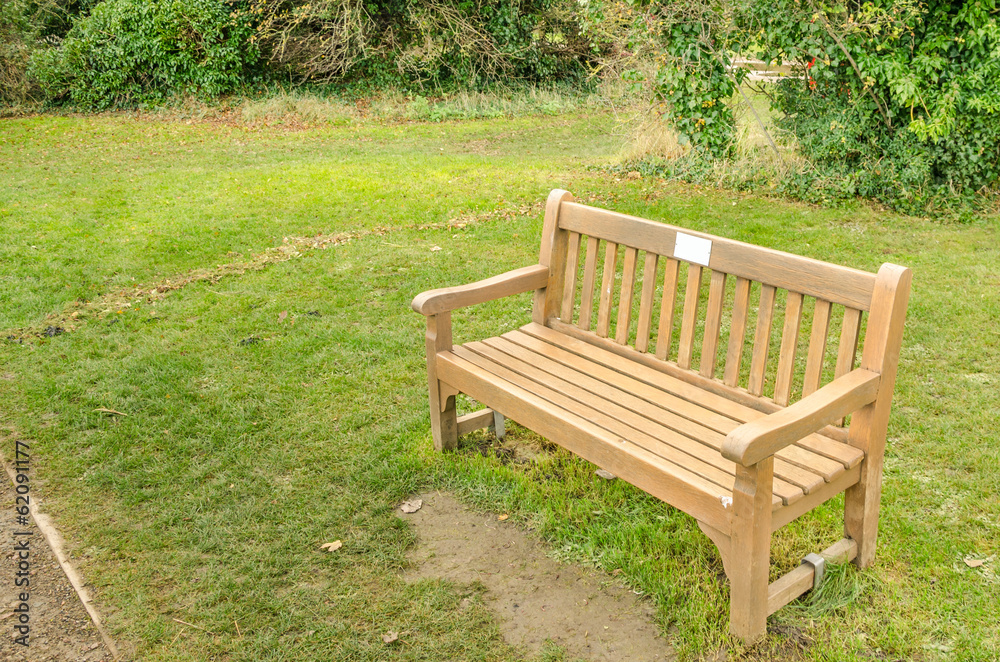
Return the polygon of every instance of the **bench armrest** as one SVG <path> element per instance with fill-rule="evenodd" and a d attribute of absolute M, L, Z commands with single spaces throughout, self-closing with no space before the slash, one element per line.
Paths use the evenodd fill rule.
<path fill-rule="evenodd" d="M 534 265 L 510 271 L 503 274 L 466 285 L 430 290 L 417 295 L 410 305 L 414 311 L 429 316 L 521 293 L 546 287 L 549 276 L 549 266 Z"/>
<path fill-rule="evenodd" d="M 867 370 L 857 369 L 844 375 L 792 405 L 766 416 L 739 426 L 728 434 L 722 446 L 722 453 L 724 457 L 744 466 L 750 466 L 808 435 L 874 401 L 878 392 L 881 375 Z"/>

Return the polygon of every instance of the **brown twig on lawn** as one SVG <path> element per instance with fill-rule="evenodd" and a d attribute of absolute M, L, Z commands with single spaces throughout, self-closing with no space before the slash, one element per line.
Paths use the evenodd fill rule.
<path fill-rule="evenodd" d="M 172 620 L 183 625 L 189 626 L 207 633 L 214 636 L 215 633 L 203 627 L 186 622 L 177 618 L 173 618 Z"/>
<path fill-rule="evenodd" d="M 100 407 L 93 410 L 95 412 L 104 413 L 112 415 L 124 416 L 128 416 L 128 414 L 111 409 Z"/>

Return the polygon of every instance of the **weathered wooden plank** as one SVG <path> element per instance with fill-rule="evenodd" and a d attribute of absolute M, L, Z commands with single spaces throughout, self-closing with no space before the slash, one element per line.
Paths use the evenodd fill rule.
<path fill-rule="evenodd" d="M 682 370 L 671 364 L 605 339 L 598 338 L 573 326 L 553 320 L 548 327 L 532 324 L 522 327 L 519 331 L 631 376 L 741 422 L 753 420 L 783 409 L 770 401 L 750 395 L 744 391 L 734 390 L 716 381 L 706 379 L 688 370 Z M 796 445 L 842 463 L 846 467 L 854 466 L 862 460 L 863 454 L 839 441 L 834 442 L 830 434 L 843 435 L 843 430 L 828 426 L 821 431 L 800 441 Z"/>
<path fill-rule="evenodd" d="M 725 490 L 730 490 L 735 476 L 735 467 L 721 462 L 711 463 L 706 460 L 715 459 L 696 442 L 665 427 L 657 425 L 648 418 L 637 416 L 622 406 L 593 394 L 587 390 L 504 353 L 492 345 L 484 343 L 471 343 L 453 349 L 456 355 L 487 370 L 506 382 L 514 384 L 631 442 L 710 481 Z"/>
<path fill-rule="evenodd" d="M 878 372 L 882 378 L 878 397 L 874 403 L 853 414 L 849 432 L 849 443 L 865 452 L 866 460 L 862 464 L 859 482 L 848 490 L 845 496 L 845 534 L 858 542 L 858 567 L 866 567 L 873 562 L 877 535 L 886 434 L 912 278 L 912 273 L 908 268 L 884 263 L 878 272 L 860 365 L 862 369 Z"/>
<path fill-rule="evenodd" d="M 795 367 L 795 361 L 802 314 L 803 294 L 796 292 L 788 292 L 785 310 L 785 317 L 775 383 L 775 389 L 774 400 L 777 405 L 786 406 L 790 400 Z"/>
<path fill-rule="evenodd" d="M 654 253 L 645 253 L 642 291 L 640 295 L 640 305 L 635 346 L 638 351 L 646 352 L 649 346 L 656 281 L 656 274 L 659 256 Z"/>
<path fill-rule="evenodd" d="M 864 310 L 869 310 L 875 282 L 873 274 L 779 251 L 760 247 L 576 203 L 564 203 L 560 219 L 560 227 L 667 256 L 674 256 L 677 232 L 710 240 L 712 244 L 709 268 L 740 277 Z"/>
<path fill-rule="evenodd" d="M 618 314 L 616 325 L 615 341 L 621 344 L 627 344 L 631 319 L 638 251 L 634 248 L 627 247 L 625 251 Z"/>
<path fill-rule="evenodd" d="M 802 564 L 770 585 L 768 589 L 767 614 L 773 614 L 779 609 L 814 587 L 814 568 L 808 564 Z M 845 538 L 839 541 L 819 554 L 829 563 L 841 563 L 852 560 L 857 556 L 857 545 L 855 541 Z"/>
<path fill-rule="evenodd" d="M 610 328 L 611 311 L 613 300 L 613 289 L 617 268 L 618 245 L 608 241 L 606 245 L 598 312 L 598 320 L 596 330 L 597 335 L 603 338 L 608 337 Z"/>
<path fill-rule="evenodd" d="M 751 361 L 748 389 L 750 394 L 757 396 L 762 395 L 765 378 L 767 359 L 769 350 L 776 289 L 769 285 L 762 285 L 758 310 L 758 315 Z"/>
<path fill-rule="evenodd" d="M 835 371 L 835 378 L 847 373 L 854 369 L 860 332 L 860 327 L 862 311 L 845 307 L 838 350 L 838 356 Z"/>
<path fill-rule="evenodd" d="M 636 396 L 725 436 L 744 422 L 761 419 L 765 414 L 701 390 L 658 373 L 647 373 L 648 383 L 632 376 L 632 371 L 644 372 L 643 366 L 631 366 L 616 355 L 607 356 L 595 349 L 595 358 L 577 355 L 557 345 L 548 343 L 521 330 L 504 333 L 503 338 L 532 352 L 530 361 L 540 366 L 556 364 L 570 368 L 580 373 L 570 381 L 586 376 L 597 379 L 619 390 Z M 863 457 L 855 448 L 811 434 L 794 446 L 789 446 L 779 451 L 778 456 L 781 460 L 820 474 L 828 483 L 845 468 L 856 466 Z M 620 362 L 622 372 L 610 368 L 596 355 L 613 364 Z M 719 408 L 729 414 L 719 413 Z"/>
<path fill-rule="evenodd" d="M 591 236 L 587 240 L 579 319 L 578 326 L 582 329 L 590 331 L 591 327 L 593 304 L 597 267 L 597 259 L 599 244 L 599 238 Z"/>
<path fill-rule="evenodd" d="M 674 321 L 674 313 L 676 301 L 679 270 L 679 261 L 672 259 L 666 259 L 665 272 L 659 323 L 655 351 L 655 358 L 666 361 L 670 347 Z"/>
<path fill-rule="evenodd" d="M 802 396 L 806 397 L 818 389 L 821 381 L 829 331 L 831 302 L 817 299 L 813 315 L 807 359 L 803 381 L 803 389 Z"/>
<path fill-rule="evenodd" d="M 679 346 L 677 363 L 679 367 L 686 369 L 690 368 L 692 360 L 700 296 L 701 284 L 703 270 L 701 266 L 690 264 L 688 270 L 684 306 L 679 341 Z"/>
<path fill-rule="evenodd" d="M 549 275 L 547 287 L 536 290 L 533 300 L 532 320 L 543 325 L 549 317 L 558 316 L 561 306 L 565 273 L 565 264 L 567 256 L 567 243 L 569 232 L 559 227 L 559 218 L 564 208 L 562 203 L 573 201 L 573 195 L 564 190 L 558 189 L 551 191 L 547 199 L 540 246 L 539 264 L 549 268 Z"/>
<path fill-rule="evenodd" d="M 511 384 L 498 385 L 493 374 L 455 356 L 451 351 L 439 354 L 438 363 L 441 377 L 478 401 L 490 402 L 495 410 L 531 429 L 549 440 L 606 469 L 630 483 L 719 530 L 730 530 L 730 515 L 723 503 L 723 497 L 729 497 L 728 491 L 687 470 L 657 456 L 586 420 L 562 409 L 527 391 Z"/>
<path fill-rule="evenodd" d="M 589 375 L 617 389 L 631 393 L 653 404 L 667 409 L 724 435 L 743 422 L 744 411 L 729 411 L 738 417 L 733 417 L 717 411 L 718 407 L 705 406 L 693 398 L 700 393 L 697 389 L 666 375 L 656 374 L 657 379 L 644 381 L 636 378 L 629 373 L 609 368 L 605 362 L 576 354 L 558 345 L 547 342 L 522 330 L 516 330 L 504 334 L 502 338 L 518 345 L 532 352 L 538 362 L 543 365 L 550 361 Z M 608 357 L 612 361 L 621 360 L 618 356 Z"/>
<path fill-rule="evenodd" d="M 591 375 L 597 372 L 591 363 L 591 369 L 581 371 L 532 351 L 505 337 L 490 339 L 481 343 L 471 343 L 464 346 L 555 390 L 646 433 L 698 459 L 734 475 L 734 466 L 720 455 L 725 436 L 696 420 L 690 419 L 669 408 L 679 402 L 678 398 L 657 397 L 652 403 L 629 390 L 618 388 Z M 786 503 L 793 502 L 806 490 L 812 491 L 845 471 L 841 464 L 797 447 L 791 447 L 776 463 L 776 475 L 782 481 L 774 490 Z M 730 421 L 725 427 L 729 430 L 735 429 L 737 423 Z M 647 394 L 652 389 L 647 386 L 635 392 Z M 688 414 L 694 407 L 681 407 Z M 795 461 L 790 462 L 783 457 L 791 456 Z"/>
<path fill-rule="evenodd" d="M 711 276 L 709 298 L 707 306 L 700 367 L 700 375 L 709 378 L 714 378 L 716 369 L 718 345 L 720 335 L 725 291 L 726 274 L 718 271 L 713 271 Z"/>
<path fill-rule="evenodd" d="M 744 347 L 750 296 L 750 281 L 744 278 L 737 278 L 731 322 L 729 342 L 723 381 L 727 386 L 736 387 L 739 381 L 741 360 Z"/>
<path fill-rule="evenodd" d="M 577 233 L 570 233 L 568 241 L 565 282 L 562 297 L 560 317 L 565 323 L 572 323 L 573 310 L 575 301 L 579 264 L 581 235 Z"/>
<path fill-rule="evenodd" d="M 486 408 L 458 417 L 457 422 L 457 436 L 461 437 L 471 432 L 489 427 L 494 424 L 494 410 Z"/>

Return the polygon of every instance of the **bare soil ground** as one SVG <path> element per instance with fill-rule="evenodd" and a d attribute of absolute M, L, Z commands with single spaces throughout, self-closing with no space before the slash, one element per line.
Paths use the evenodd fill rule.
<path fill-rule="evenodd" d="M 668 643 L 660 637 L 653 621 L 653 607 L 622 586 L 611 576 L 571 565 L 558 563 L 547 556 L 542 545 L 511 524 L 498 520 L 498 514 L 473 513 L 446 493 L 433 492 L 414 497 L 422 500 L 422 506 L 416 513 L 399 515 L 415 525 L 418 542 L 411 555 L 414 566 L 404 577 L 411 581 L 427 578 L 442 578 L 461 584 L 481 583 L 486 589 L 485 600 L 495 612 L 500 628 L 509 644 L 537 654 L 548 640 L 563 648 L 567 658 L 600 661 L 634 661 L 673 660 L 675 656 Z"/>
<path fill-rule="evenodd" d="M 101 637 L 44 538 L 32 521 L 27 527 L 17 525 L 15 519 L 15 492 L 5 473 L 0 472 L 0 566 L 0 660 L 7 662 L 105 662 L 114 659 L 103 643 Z M 11 610 L 20 603 L 18 596 L 25 588 L 15 586 L 15 575 L 19 560 L 15 551 L 14 530 L 21 532 L 30 531 L 29 546 L 29 626 L 28 647 L 18 644 L 13 640 L 19 634 L 13 631 L 19 616 Z M 25 536 L 19 536 L 17 540 L 24 540 Z"/>

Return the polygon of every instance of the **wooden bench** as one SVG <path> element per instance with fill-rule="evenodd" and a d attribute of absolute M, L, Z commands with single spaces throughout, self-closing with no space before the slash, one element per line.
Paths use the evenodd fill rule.
<path fill-rule="evenodd" d="M 427 317 L 426 345 L 433 438 L 437 450 L 455 449 L 458 436 L 492 424 L 500 413 L 692 516 L 718 548 L 731 585 L 730 631 L 747 642 L 765 635 L 767 616 L 815 586 L 826 561 L 872 564 L 876 544 L 884 446 L 911 278 L 911 270 L 886 263 L 873 274 L 579 204 L 566 191 L 554 190 L 547 200 L 539 263 L 473 284 L 424 292 L 413 299 L 412 308 Z M 771 532 L 845 491 L 844 538 L 773 583 L 768 583 Z M 452 346 L 451 310 L 534 290 L 532 322 L 499 337 Z M 490 409 L 457 417 L 455 395 L 461 391 Z M 865 338 L 858 364 L 859 337 Z"/>

